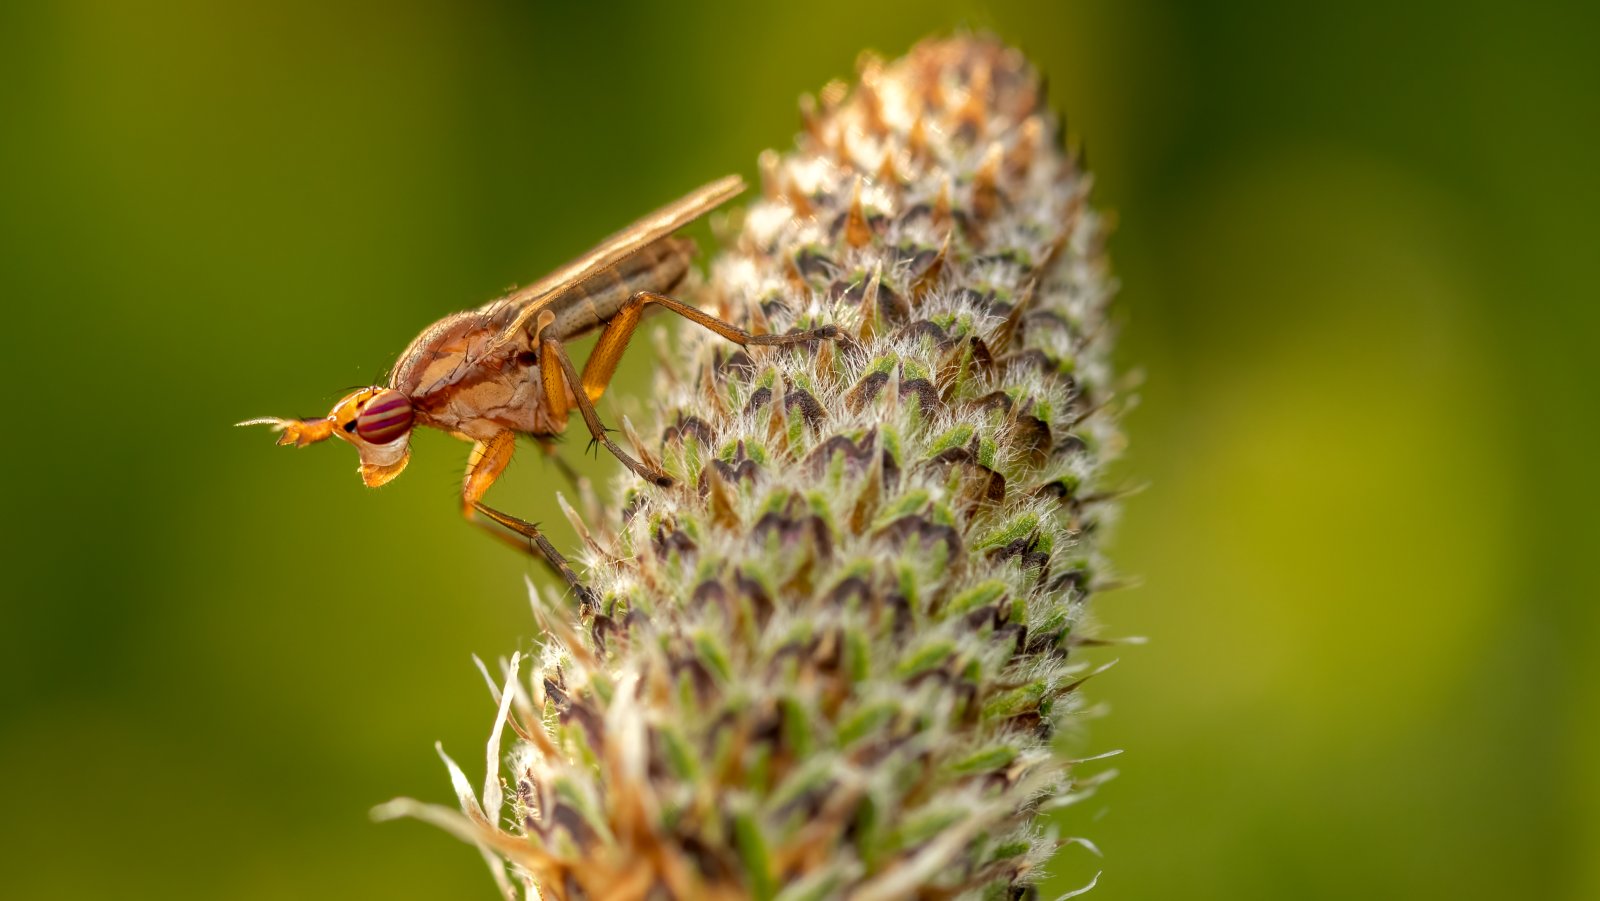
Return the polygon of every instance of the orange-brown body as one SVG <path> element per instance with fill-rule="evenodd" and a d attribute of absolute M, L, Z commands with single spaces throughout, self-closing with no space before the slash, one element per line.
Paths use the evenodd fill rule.
<path fill-rule="evenodd" d="M 462 488 L 462 509 L 468 519 L 506 538 L 510 536 L 477 518 L 477 513 L 527 539 L 575 589 L 583 590 L 565 562 L 534 525 L 486 506 L 481 499 L 512 459 L 517 434 L 546 440 L 564 432 L 571 410 L 579 411 L 593 440 L 641 476 L 662 487 L 674 484 L 670 475 L 632 458 L 611 440 L 593 405 L 603 394 L 647 305 L 659 305 L 742 345 L 781 345 L 837 336 L 832 325 L 785 335 L 754 335 L 668 296 L 687 276 L 695 245 L 671 233 L 742 192 L 743 180 L 734 175 L 706 185 L 625 228 L 540 281 L 476 309 L 453 314 L 426 328 L 401 355 L 386 385 L 360 389 L 340 400 L 326 417 L 318 419 L 262 418 L 240 424 L 268 424 L 282 432 L 279 443 L 301 446 L 336 437 L 358 448 L 363 480 L 374 488 L 398 476 L 409 460 L 409 435 L 415 424 L 437 428 L 474 443 Z M 564 342 L 596 329 L 603 330 L 580 376 L 566 353 Z"/>
<path fill-rule="evenodd" d="M 535 436 L 549 436 L 563 433 L 574 398 L 557 418 L 546 402 L 539 360 L 539 342 L 544 339 L 571 340 L 607 323 L 630 298 L 642 292 L 664 294 L 676 288 L 687 274 L 695 248 L 690 240 L 668 236 L 644 247 L 610 267 L 595 271 L 541 306 L 553 317 L 539 330 L 524 327 L 496 346 L 496 340 L 526 312 L 521 306 L 497 301 L 477 310 L 456 313 L 430 326 L 403 352 L 390 377 L 388 386 L 411 397 L 420 422 L 471 440 L 487 441 L 504 429 Z"/>

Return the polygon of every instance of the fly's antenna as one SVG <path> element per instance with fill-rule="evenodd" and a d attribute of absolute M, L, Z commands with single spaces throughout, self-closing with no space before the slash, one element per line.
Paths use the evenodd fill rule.
<path fill-rule="evenodd" d="M 272 417 L 262 417 L 236 423 L 235 427 L 265 425 L 280 433 L 277 444 L 302 447 L 325 440 L 332 436 L 334 424 L 330 418 L 308 419 L 287 419 Z"/>

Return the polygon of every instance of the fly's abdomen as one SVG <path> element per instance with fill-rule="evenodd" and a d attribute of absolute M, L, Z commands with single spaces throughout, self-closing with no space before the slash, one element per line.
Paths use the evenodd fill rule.
<path fill-rule="evenodd" d="M 550 306 L 556 318 L 550 326 L 551 334 L 560 338 L 569 338 L 586 333 L 612 318 L 629 297 L 640 292 L 670 294 L 684 279 L 696 247 L 689 239 L 670 236 L 646 246 L 610 267 L 595 272 L 571 287 Z"/>

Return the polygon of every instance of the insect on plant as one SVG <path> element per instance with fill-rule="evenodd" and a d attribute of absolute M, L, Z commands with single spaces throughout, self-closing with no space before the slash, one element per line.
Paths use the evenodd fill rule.
<path fill-rule="evenodd" d="M 526 538 L 568 582 L 581 589 L 566 562 L 534 524 L 487 506 L 482 498 L 512 459 L 517 435 L 532 436 L 549 450 L 575 407 L 593 439 L 634 472 L 657 485 L 672 486 L 673 477 L 630 456 L 611 440 L 593 405 L 602 397 L 647 305 L 658 305 L 741 345 L 785 345 L 838 337 L 833 325 L 778 335 L 755 335 L 669 296 L 689 272 L 694 243 L 672 233 L 745 190 L 741 177 L 730 176 L 708 184 L 633 223 L 538 282 L 477 308 L 452 314 L 426 328 L 402 353 L 384 385 L 361 388 L 338 401 L 326 417 L 310 419 L 257 418 L 238 425 L 269 425 L 282 433 L 277 443 L 301 447 L 336 437 L 357 447 L 363 481 L 372 488 L 389 482 L 407 466 L 412 429 L 426 425 L 473 443 L 461 492 L 464 517 L 524 550 L 529 548 L 510 533 Z M 569 357 L 564 343 L 597 329 L 602 330 L 580 376 Z"/>

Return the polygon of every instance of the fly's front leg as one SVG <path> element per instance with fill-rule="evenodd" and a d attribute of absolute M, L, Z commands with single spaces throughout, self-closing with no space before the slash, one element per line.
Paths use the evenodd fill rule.
<path fill-rule="evenodd" d="M 594 441 L 601 445 L 632 471 L 658 486 L 669 487 L 676 481 L 668 474 L 652 468 L 631 457 L 610 439 L 587 391 L 578 389 L 580 379 L 563 345 L 554 338 L 542 338 L 540 344 L 541 367 L 546 374 L 544 387 L 552 409 L 564 409 L 556 403 L 556 395 L 561 395 L 563 405 L 570 385 L 572 397 Z M 560 379 L 552 379 L 549 375 L 553 369 L 559 372 Z"/>
<path fill-rule="evenodd" d="M 651 292 L 639 292 L 630 297 L 607 324 L 586 364 L 581 382 L 582 392 L 591 402 L 600 400 L 609 383 L 647 304 L 657 304 L 741 346 L 781 346 L 821 339 L 835 339 L 840 335 L 836 326 L 828 325 L 781 335 L 755 335 L 686 303 L 664 295 Z"/>
<path fill-rule="evenodd" d="M 468 521 L 525 553 L 536 549 L 545 563 L 576 592 L 584 606 L 593 607 L 595 600 L 593 592 L 580 581 L 565 559 L 534 524 L 487 506 L 481 499 L 510 462 L 515 449 L 515 435 L 510 431 L 502 431 L 488 441 L 477 442 L 472 449 L 463 486 L 463 514 Z M 480 514 L 528 540 L 526 544 L 494 525 L 477 518 L 476 514 Z"/>

